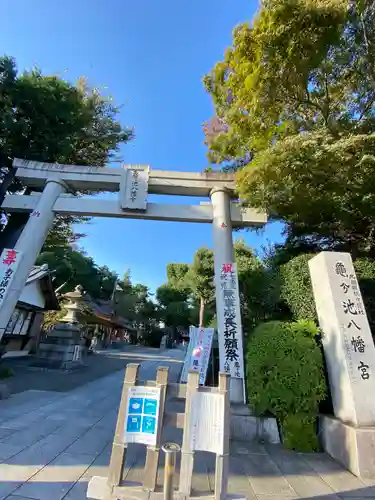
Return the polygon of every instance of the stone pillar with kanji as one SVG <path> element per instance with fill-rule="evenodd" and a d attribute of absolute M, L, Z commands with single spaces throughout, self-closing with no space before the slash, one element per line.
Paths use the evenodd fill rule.
<path fill-rule="evenodd" d="M 350 254 L 334 252 L 322 252 L 309 261 L 309 265 L 313 291 L 319 323 L 322 333 L 322 341 L 326 363 L 334 413 L 334 417 L 327 416 L 321 417 L 321 434 L 325 450 L 357 476 L 375 477 L 375 348 L 360 289 Z"/>
<path fill-rule="evenodd" d="M 231 192 L 222 187 L 212 189 L 210 193 L 213 212 L 213 219 L 214 263 L 215 285 L 216 304 L 218 323 L 220 370 L 230 374 L 230 397 L 231 403 L 245 403 L 243 360 L 242 330 L 240 310 L 237 271 L 234 262 L 234 252 L 232 234 L 231 207 Z M 225 303 L 231 303 L 230 308 L 224 311 Z M 224 293 L 222 288 L 228 284 L 228 289 Z M 228 319 L 233 323 L 228 326 Z M 230 331 L 229 337 L 224 333 Z M 227 350 L 223 349 L 226 343 Z"/>

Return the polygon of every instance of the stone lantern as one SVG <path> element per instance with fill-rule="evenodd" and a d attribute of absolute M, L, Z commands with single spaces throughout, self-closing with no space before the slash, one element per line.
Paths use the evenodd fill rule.
<path fill-rule="evenodd" d="M 78 326 L 79 324 L 78 315 L 81 309 L 81 305 L 83 301 L 82 291 L 82 287 L 79 285 L 75 287 L 74 291 L 64 294 L 63 297 L 68 300 L 68 304 L 65 305 L 65 309 L 67 310 L 66 315 L 59 322 Z"/>
<path fill-rule="evenodd" d="M 65 316 L 55 325 L 44 340 L 40 343 L 36 362 L 33 364 L 36 366 L 55 369 L 70 370 L 82 367 L 82 348 L 80 340 L 81 332 L 78 316 L 83 302 L 82 288 L 78 286 L 72 291 L 62 296 L 69 301 L 65 306 L 66 312 Z"/>

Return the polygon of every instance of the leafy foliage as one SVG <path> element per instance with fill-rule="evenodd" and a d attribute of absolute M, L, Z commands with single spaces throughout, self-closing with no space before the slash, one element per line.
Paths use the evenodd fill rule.
<path fill-rule="evenodd" d="M 250 168 L 245 168 L 238 173 L 239 190 L 241 195 L 255 206 L 268 211 L 272 219 L 286 220 L 292 233 L 300 238 L 308 238 L 320 246 L 318 247 L 351 252 L 354 257 L 367 254 L 374 255 L 375 243 L 374 239 L 375 199 L 373 195 L 375 188 L 375 178 L 373 174 L 375 163 L 375 135 L 356 135 L 335 139 L 320 133 L 307 133 L 305 134 L 286 138 L 256 156 Z"/>
<path fill-rule="evenodd" d="M 214 259 L 213 250 L 206 248 L 199 248 L 196 252 L 193 258 L 193 262 L 186 274 L 186 281 L 195 300 L 198 300 L 200 305 L 199 310 L 199 326 L 204 326 L 205 316 L 205 306 L 213 303 L 215 297 L 214 282 L 213 284 L 214 274 Z"/>
<path fill-rule="evenodd" d="M 280 267 L 281 289 L 280 299 L 285 302 L 291 312 L 294 320 L 311 320 L 317 322 L 317 319 L 308 264 L 308 262 L 315 254 L 301 254 Z M 360 258 L 354 261 L 354 265 L 370 326 L 372 332 L 375 332 L 375 262 L 367 258 Z"/>
<path fill-rule="evenodd" d="M 100 267 L 95 264 L 94 260 L 82 251 L 74 250 L 70 247 L 65 248 L 56 248 L 48 252 L 42 252 L 37 259 L 37 264 L 47 264 L 50 269 L 54 271 L 54 283 L 56 288 L 63 286 L 60 292 L 65 293 L 74 289 L 77 285 L 81 285 L 85 292 L 89 293 L 93 298 L 99 298 L 105 300 L 110 300 L 117 277 L 116 273 L 112 272 L 105 266 Z"/>
<path fill-rule="evenodd" d="M 0 119 L 0 144 L 1 148 L 0 165 L 6 166 L 8 158 L 17 157 L 40 161 L 73 164 L 103 166 L 116 151 L 121 143 L 129 141 L 133 135 L 132 130 L 121 126 L 116 120 L 118 110 L 111 100 L 100 95 L 99 90 L 89 88 L 84 78 L 75 86 L 57 76 L 45 76 L 37 69 L 17 75 L 15 60 L 7 56 L 0 58 L 0 103 L 2 111 Z"/>
<path fill-rule="evenodd" d="M 176 288 L 173 285 L 167 284 L 159 286 L 156 292 L 156 297 L 159 307 L 159 311 L 160 317 L 164 322 L 167 327 L 171 327 L 175 329 L 179 327 L 188 327 L 190 323 L 190 311 L 188 301 L 188 294 L 183 290 Z"/>
<path fill-rule="evenodd" d="M 315 255 L 312 254 L 303 254 L 292 259 L 280 268 L 281 282 L 281 294 L 280 298 L 287 304 L 295 320 L 305 320 L 317 321 L 316 311 L 308 265 L 308 261 Z"/>
<path fill-rule="evenodd" d="M 349 64 L 348 57 L 343 58 L 344 47 L 340 47 L 340 38 L 346 15 L 346 1 L 339 1 L 271 0 L 263 3 L 252 25 L 244 23 L 234 29 L 232 47 L 227 50 L 224 58 L 204 80 L 206 88 L 212 95 L 218 116 L 227 123 L 227 133 L 220 132 L 210 143 L 213 159 L 222 162 L 226 155 L 232 158 L 243 157 L 246 153 L 263 149 L 275 140 L 300 131 L 324 125 L 327 120 L 327 110 L 323 108 L 326 98 L 326 80 L 330 75 L 332 88 L 339 83 L 342 70 L 335 77 L 332 68 L 336 61 L 342 66 Z M 331 66 L 328 61 L 329 56 L 331 60 Z"/>
<path fill-rule="evenodd" d="M 247 363 L 247 383 L 249 403 L 252 409 L 259 415 L 271 414 L 277 417 L 280 423 L 283 435 L 284 444 L 288 447 L 302 451 L 312 451 L 318 448 L 314 425 L 318 409 L 319 402 L 324 399 L 326 392 L 322 354 L 312 337 L 312 332 L 319 333 L 313 323 L 291 323 L 275 321 L 270 321 L 262 324 L 255 328 L 247 343 L 246 355 Z"/>
<path fill-rule="evenodd" d="M 248 204 L 267 211 L 272 219 L 284 222 L 289 243 L 328 249 L 351 251 L 355 258 L 365 255 L 375 257 L 374 226 L 374 187 L 375 63 L 374 2 L 367 0 L 264 0 L 252 23 L 241 24 L 234 29 L 232 45 L 204 81 L 206 88 L 213 98 L 216 116 L 205 128 L 210 160 L 232 170 L 240 169 L 237 180 L 240 195 Z"/>
<path fill-rule="evenodd" d="M 134 133 L 130 128 L 124 127 L 116 120 L 118 109 L 110 99 L 102 96 L 98 89 L 90 89 L 83 77 L 76 86 L 56 76 L 45 76 L 38 68 L 18 74 L 14 58 L 5 56 L 0 58 L 0 182 L 11 168 L 12 159 L 16 157 L 45 162 L 86 165 L 104 166 L 117 152 L 120 144 L 125 143 L 132 139 Z M 57 241 L 60 245 L 62 240 L 68 243 L 80 236 L 72 234 L 71 224 L 83 220 L 76 218 L 59 216 L 56 220 L 53 232 L 50 236 L 48 246 Z M 7 188 L 11 192 L 17 192 L 21 187 L 19 182 L 15 181 Z"/>
<path fill-rule="evenodd" d="M 159 319 L 159 312 L 151 299 L 148 287 L 141 284 L 131 284 L 130 273 L 126 272 L 121 280 L 116 273 L 112 271 L 106 266 L 97 266 L 92 258 L 87 256 L 82 250 L 64 249 L 59 248 L 52 252 L 45 252 L 39 255 L 38 264 L 48 264 L 49 268 L 54 271 L 54 284 L 62 297 L 60 301 L 61 311 L 48 311 L 45 315 L 43 327 L 47 328 L 60 321 L 66 312 L 64 308 L 64 294 L 74 289 L 77 285 L 81 285 L 84 292 L 89 294 L 91 299 L 109 301 L 114 315 L 128 320 L 138 331 L 143 341 L 150 345 L 160 344 L 161 333 L 158 327 Z M 94 318 L 91 309 L 84 304 L 80 316 L 83 323 L 94 322 Z"/>
<path fill-rule="evenodd" d="M 167 269 L 168 283 L 157 290 L 157 299 L 161 307 L 163 317 L 165 318 L 169 308 L 175 312 L 169 316 L 167 323 L 173 321 L 178 326 L 193 324 L 200 324 L 206 326 L 212 323 L 215 313 L 214 264 L 213 250 L 206 248 L 199 248 L 194 255 L 192 264 L 168 264 Z M 250 332 L 258 323 L 274 317 L 279 310 L 278 300 L 279 296 L 279 282 L 276 273 L 265 268 L 261 261 L 243 241 L 237 241 L 234 246 L 235 257 L 238 267 L 241 307 L 243 324 L 246 333 Z M 178 316 L 172 319 L 174 313 Z M 179 319 L 178 314 L 184 315 Z"/>
<path fill-rule="evenodd" d="M 361 292 L 367 315 L 371 330 L 373 333 L 373 338 L 375 338 L 375 261 L 367 258 L 356 259 L 354 266 L 358 279 L 358 281 Z"/>
<path fill-rule="evenodd" d="M 271 270 L 266 268 L 262 262 L 242 240 L 236 242 L 234 246 L 235 258 L 238 270 L 241 308 L 243 327 L 245 335 L 249 334 L 257 324 L 275 317 L 278 313 L 279 309 L 278 304 L 279 300 L 280 286 L 277 273 Z"/>
<path fill-rule="evenodd" d="M 168 284 L 177 290 L 181 290 L 183 292 L 187 294 L 189 290 L 189 287 L 187 281 L 187 274 L 189 270 L 189 265 L 182 263 L 168 263 L 166 268 Z"/>

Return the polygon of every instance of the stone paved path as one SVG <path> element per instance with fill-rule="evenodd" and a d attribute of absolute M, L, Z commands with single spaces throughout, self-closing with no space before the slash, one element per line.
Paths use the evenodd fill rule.
<path fill-rule="evenodd" d="M 15 375 L 7 380 L 13 394 L 30 390 L 66 392 L 97 379 L 101 378 L 118 370 L 123 370 L 124 366 L 127 362 L 140 362 L 144 359 L 144 355 L 154 353 L 156 349 L 148 348 L 142 348 L 130 345 L 125 347 L 120 356 L 119 351 L 112 349 L 107 349 L 100 351 L 100 362 L 98 362 L 96 354 L 83 357 L 85 368 L 67 373 L 60 371 L 54 371 L 53 377 L 49 376 L 46 377 L 44 372 L 37 368 L 32 369 L 31 366 L 35 359 L 31 356 L 19 358 L 12 358 L 1 360 L 2 365 L 10 367 Z M 135 358 L 138 355 L 142 357 L 139 359 Z"/>
<path fill-rule="evenodd" d="M 66 393 L 42 391 L 27 391 L 14 395 L 11 399 L 0 402 L 0 500 L 85 500 L 88 480 L 94 475 L 106 476 L 122 381 L 123 373 L 118 371 Z M 275 446 L 265 447 L 255 443 L 232 443 L 229 488 L 231 493 L 246 496 L 248 500 L 307 499 L 311 498 L 331 500 L 375 498 L 375 482 L 365 482 L 353 476 L 323 454 L 296 454 Z M 149 351 L 142 353 L 141 379 L 154 378 L 156 366 L 169 364 L 172 378 L 176 379 L 180 370 L 182 353 L 175 350 L 156 356 Z M 201 452 L 197 457 L 193 484 L 194 488 L 208 492 L 213 489 L 213 456 Z M 141 479 L 144 450 L 142 446 L 130 447 L 126 466 L 127 480 L 136 481 Z M 180 435 L 167 433 L 165 439 L 180 439 Z M 162 469 L 158 477 L 162 481 Z"/>

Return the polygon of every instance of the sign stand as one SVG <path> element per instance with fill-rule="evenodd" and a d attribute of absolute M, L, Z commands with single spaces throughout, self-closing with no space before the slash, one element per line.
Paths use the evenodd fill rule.
<path fill-rule="evenodd" d="M 121 482 L 124 478 L 122 477 L 128 444 L 124 438 L 124 430 L 126 427 L 126 420 L 129 403 L 129 389 L 138 385 L 137 380 L 139 364 L 129 364 L 126 369 L 124 382 L 113 444 L 109 468 L 109 474 L 107 483 L 110 490 L 120 486 Z M 156 381 L 153 386 L 160 388 L 160 396 L 156 434 L 156 445 L 147 446 L 146 462 L 144 472 L 143 489 L 149 491 L 155 491 L 160 450 L 160 444 L 168 376 L 168 368 L 164 367 L 158 367 L 157 372 Z M 151 386 L 149 382 L 145 384 Z"/>
<path fill-rule="evenodd" d="M 199 372 L 191 371 L 188 375 L 185 412 L 185 418 L 183 434 L 183 439 L 181 453 L 181 464 L 179 490 L 180 494 L 189 496 L 191 492 L 191 488 L 194 462 L 194 452 L 191 448 L 190 444 L 191 440 L 191 426 L 189 425 L 189 421 L 191 413 L 191 401 L 193 394 L 197 392 L 199 388 L 199 379 L 200 375 Z"/>
<path fill-rule="evenodd" d="M 216 466 L 214 488 L 215 494 L 200 498 L 208 500 L 225 500 L 227 496 L 229 457 L 230 399 L 229 394 L 230 374 L 219 373 L 219 387 L 201 387 L 199 383 L 200 373 L 193 370 L 189 371 L 187 384 L 168 383 L 168 368 L 158 367 L 155 381 L 137 381 L 139 364 L 127 365 L 110 461 L 108 478 L 95 476 L 90 480 L 86 497 L 104 500 L 126 499 L 139 500 L 161 500 L 163 493 L 156 490 L 162 430 L 166 426 L 172 426 L 183 430 L 183 437 L 179 487 L 179 491 L 169 491 L 176 500 L 189 500 L 191 496 L 195 451 L 207 451 L 216 454 Z M 125 485 L 123 474 L 128 444 L 135 442 L 147 444 L 147 452 L 142 484 L 138 486 Z M 171 398 L 186 399 L 185 413 L 165 412 L 166 397 Z"/>
<path fill-rule="evenodd" d="M 197 443 L 194 435 L 196 431 L 196 427 L 204 426 L 204 424 L 212 425 L 210 421 L 210 415 L 202 415 L 198 422 L 193 417 L 192 413 L 193 405 L 195 406 L 195 396 L 198 394 L 208 395 L 212 398 L 221 399 L 222 414 L 212 415 L 221 421 L 221 438 L 216 455 L 215 486 L 214 500 L 223 500 L 227 497 L 227 493 L 229 462 L 229 429 L 230 407 L 229 391 L 230 375 L 223 373 L 219 374 L 219 388 L 203 388 L 199 387 L 199 373 L 194 371 L 190 371 L 188 376 L 186 400 L 185 421 L 183 433 L 183 442 L 182 447 L 179 491 L 180 497 L 190 498 L 191 492 L 194 463 L 195 454 L 195 450 L 212 451 L 211 447 L 206 447 L 206 443 Z"/>
<path fill-rule="evenodd" d="M 156 486 L 160 448 L 161 437 L 163 424 L 163 419 L 166 395 L 168 378 L 168 368 L 164 367 L 158 367 L 156 377 L 156 386 L 161 388 L 160 389 L 159 417 L 156 438 L 157 445 L 153 447 L 148 446 L 147 451 L 145 469 L 145 474 L 143 486 L 151 491 L 154 491 Z"/>
<path fill-rule="evenodd" d="M 136 384 L 139 366 L 138 364 L 129 364 L 126 369 L 125 376 L 118 415 L 117 423 L 113 442 L 112 451 L 109 468 L 108 484 L 110 488 L 115 486 L 119 486 L 122 479 L 122 473 L 125 461 L 127 448 L 127 443 L 124 442 L 125 415 L 128 402 L 128 396 L 129 388 Z"/>

